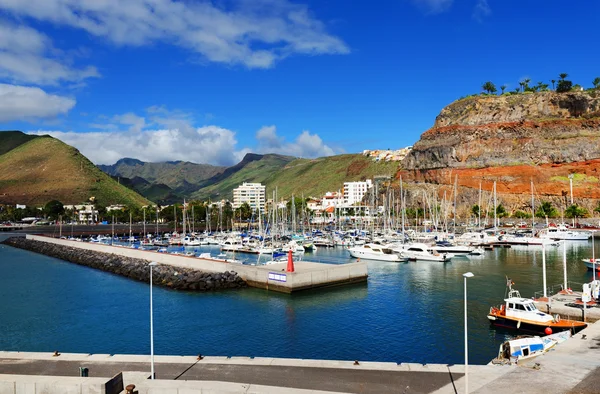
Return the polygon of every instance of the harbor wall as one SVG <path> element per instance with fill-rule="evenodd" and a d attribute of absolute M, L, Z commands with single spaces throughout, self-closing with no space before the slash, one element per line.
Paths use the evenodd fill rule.
<path fill-rule="evenodd" d="M 36 236 L 29 236 L 26 238 L 10 238 L 3 242 L 11 246 L 54 257 L 77 264 L 124 276 L 136 280 L 148 283 L 150 274 L 148 266 L 149 262 L 154 261 L 153 256 L 136 256 L 126 253 L 122 254 L 110 253 L 110 251 L 90 250 L 99 248 L 90 248 L 82 246 L 101 246 L 76 242 L 83 247 L 78 247 L 52 242 L 48 242 L 46 237 L 42 240 L 29 239 Z M 221 266 L 221 271 L 204 272 L 200 267 L 185 267 L 162 264 L 153 268 L 153 284 L 178 290 L 199 291 L 208 291 L 246 287 L 246 283 L 235 271 L 226 270 L 230 267 Z M 162 254 L 155 253 L 158 258 Z"/>
<path fill-rule="evenodd" d="M 197 270 L 207 273 L 214 273 L 233 272 L 249 285 L 253 287 L 287 293 L 316 288 L 327 287 L 366 282 L 368 277 L 367 262 L 357 262 L 345 264 L 326 264 L 307 262 L 296 262 L 296 272 L 286 272 L 287 264 L 282 263 L 265 266 L 256 266 L 236 264 L 217 259 L 208 259 L 137 249 L 126 247 L 84 242 L 27 234 L 27 240 L 39 241 L 45 244 L 62 246 L 86 251 L 86 253 L 78 253 L 84 261 L 87 253 L 98 252 L 110 255 L 144 260 L 147 267 L 147 262 L 152 261 L 159 263 L 157 270 L 162 266 L 177 267 L 183 269 Z M 59 256 L 53 256 L 70 261 L 72 261 Z M 144 280 L 148 280 L 147 272 Z"/>

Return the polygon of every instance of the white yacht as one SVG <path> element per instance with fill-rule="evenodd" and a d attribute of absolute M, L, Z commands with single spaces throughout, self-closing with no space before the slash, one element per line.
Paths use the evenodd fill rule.
<path fill-rule="evenodd" d="M 411 243 L 407 244 L 403 244 L 397 245 L 392 246 L 392 249 L 403 257 L 405 257 L 411 260 L 416 260 L 440 262 L 445 262 L 450 261 L 453 255 L 449 253 L 439 253 L 434 250 L 433 246 L 421 243 Z"/>
<path fill-rule="evenodd" d="M 575 231 L 568 229 L 563 223 L 557 227 L 549 227 L 545 229 L 540 232 L 540 237 L 553 240 L 585 241 L 586 241 L 591 237 L 591 233 L 588 231 Z"/>
<path fill-rule="evenodd" d="M 235 252 L 240 250 L 243 248 L 243 244 L 241 239 L 233 238 L 227 238 L 221 245 L 221 251 L 228 251 Z"/>
<path fill-rule="evenodd" d="M 383 261 L 396 262 L 404 262 L 408 260 L 402 257 L 390 249 L 377 244 L 366 244 L 361 246 L 355 246 L 347 249 L 351 256 L 355 258 L 361 258 L 371 260 Z"/>

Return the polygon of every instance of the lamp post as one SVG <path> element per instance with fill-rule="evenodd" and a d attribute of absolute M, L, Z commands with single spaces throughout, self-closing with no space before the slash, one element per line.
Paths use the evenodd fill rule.
<path fill-rule="evenodd" d="M 153 272 L 153 268 L 159 264 L 156 262 L 149 263 L 150 271 L 150 341 L 151 363 L 151 379 L 153 380 L 155 379 L 154 364 L 154 351 L 153 330 L 153 278 L 152 274 Z"/>
<path fill-rule="evenodd" d="M 467 278 L 471 278 L 475 275 L 471 272 L 463 273 L 464 281 L 464 338 L 465 360 L 465 393 L 469 393 L 468 386 L 468 342 L 467 319 Z"/>

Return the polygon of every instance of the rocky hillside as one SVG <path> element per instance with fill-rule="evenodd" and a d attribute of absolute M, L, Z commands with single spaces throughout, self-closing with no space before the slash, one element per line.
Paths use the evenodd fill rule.
<path fill-rule="evenodd" d="M 569 189 L 568 174 L 574 174 L 574 193 L 576 197 L 600 199 L 600 91 L 585 91 L 566 93 L 545 92 L 535 93 L 507 94 L 499 96 L 476 96 L 456 101 L 443 109 L 436 119 L 434 126 L 423 134 L 403 163 L 403 170 L 398 174 L 410 181 L 424 181 L 440 184 L 453 184 L 457 175 L 459 185 L 478 189 L 481 181 L 483 189 L 490 190 L 495 180 L 499 193 L 529 193 L 532 179 L 539 194 L 549 196 L 564 196 Z"/>

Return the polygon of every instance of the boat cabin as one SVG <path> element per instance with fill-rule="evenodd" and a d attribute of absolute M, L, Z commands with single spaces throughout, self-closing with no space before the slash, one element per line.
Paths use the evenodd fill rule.
<path fill-rule="evenodd" d="M 549 322 L 553 320 L 552 316 L 546 313 L 539 311 L 533 301 L 530 299 L 515 297 L 510 297 L 505 300 L 504 310 L 505 308 L 505 316 L 516 318 L 520 320 L 526 320 L 538 322 Z"/>

